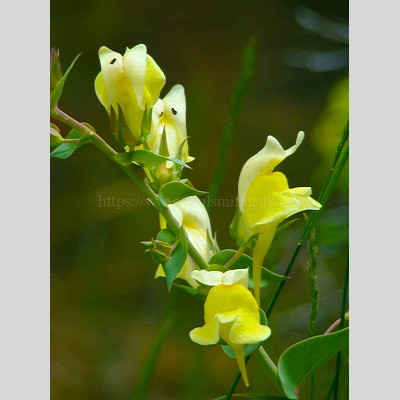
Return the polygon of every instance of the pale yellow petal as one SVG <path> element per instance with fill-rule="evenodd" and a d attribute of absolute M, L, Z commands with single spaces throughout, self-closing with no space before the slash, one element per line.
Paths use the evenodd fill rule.
<path fill-rule="evenodd" d="M 183 221 L 184 215 L 181 209 L 176 203 L 172 204 L 169 204 L 168 207 L 172 215 L 179 225 L 180 227 L 183 223 Z"/>
<path fill-rule="evenodd" d="M 244 269 L 237 269 L 229 270 L 223 273 L 222 282 L 223 284 L 227 285 L 231 285 L 236 283 L 248 288 L 248 268 Z"/>
<path fill-rule="evenodd" d="M 289 189 L 281 194 L 289 198 L 296 199 L 298 203 L 297 209 L 287 215 L 288 217 L 298 212 L 309 210 L 318 210 L 322 207 L 319 202 L 310 197 L 311 192 L 311 188 L 303 187 L 299 187 L 297 188 Z"/>
<path fill-rule="evenodd" d="M 247 191 L 252 182 L 261 175 L 272 173 L 275 167 L 287 157 L 295 152 L 300 145 L 304 137 L 304 133 L 299 131 L 295 145 L 286 150 L 284 150 L 278 140 L 272 136 L 268 136 L 266 143 L 263 149 L 248 160 L 243 167 L 239 177 L 238 190 L 239 206 L 242 211 L 243 209 Z"/>
<path fill-rule="evenodd" d="M 117 100 L 118 94 L 122 88 L 123 70 L 123 62 L 121 54 L 115 52 L 104 46 L 99 49 L 99 56 L 101 67 L 104 88 L 107 99 L 108 106 L 114 105 Z"/>
<path fill-rule="evenodd" d="M 216 286 L 222 284 L 223 274 L 222 272 L 218 271 L 209 271 L 202 269 L 204 270 L 195 270 L 191 273 L 191 277 L 198 281 L 199 282 L 209 286 Z"/>
<path fill-rule="evenodd" d="M 214 324 L 207 324 L 202 327 L 193 329 L 189 334 L 192 341 L 198 344 L 203 345 L 213 345 L 219 342 L 218 325 L 216 320 Z"/>
<path fill-rule="evenodd" d="M 103 106 L 103 108 L 104 106 L 109 113 L 110 110 L 110 106 L 108 102 L 104 83 L 104 79 L 101 71 L 97 76 L 95 80 L 95 92 L 99 100 Z"/>
<path fill-rule="evenodd" d="M 184 227 L 190 229 L 190 228 L 197 229 L 207 232 L 207 231 L 211 232 L 211 226 L 209 216 L 207 211 L 204 205 L 198 197 L 194 196 L 189 196 L 173 204 L 181 211 L 181 212 L 184 217 L 183 222 Z"/>
<path fill-rule="evenodd" d="M 146 55 L 146 75 L 145 79 L 146 99 L 142 99 L 147 103 L 147 108 L 152 107 L 157 101 L 159 97 L 160 93 L 162 89 L 165 84 L 166 80 L 165 76 L 163 72 L 150 55 Z M 142 106 L 143 107 L 146 105 L 143 101 Z"/>
<path fill-rule="evenodd" d="M 127 77 L 130 84 L 135 94 L 137 103 L 141 109 L 144 109 L 145 84 L 146 74 L 146 56 L 147 50 L 145 44 L 140 44 L 132 48 L 127 50 L 124 56 L 123 62 L 123 66 L 124 72 Z"/>

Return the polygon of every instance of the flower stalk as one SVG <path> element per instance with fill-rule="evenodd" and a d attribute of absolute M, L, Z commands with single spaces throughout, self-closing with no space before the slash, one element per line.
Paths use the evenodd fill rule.
<path fill-rule="evenodd" d="M 134 163 L 128 166 L 120 164 L 115 158 L 115 155 L 118 154 L 103 138 L 91 129 L 73 118 L 55 106 L 51 109 L 50 113 L 51 117 L 69 126 L 78 130 L 82 133 L 90 136 L 92 143 L 110 159 L 122 169 L 139 189 L 140 189 L 162 215 L 166 221 L 169 228 L 176 234 L 182 229 L 173 217 L 168 208 L 162 206 L 159 201 L 157 194 L 153 191 L 147 183 L 139 177 L 134 169 Z M 188 251 L 193 260 L 201 269 L 208 269 L 208 264 L 189 240 L 188 243 Z"/>

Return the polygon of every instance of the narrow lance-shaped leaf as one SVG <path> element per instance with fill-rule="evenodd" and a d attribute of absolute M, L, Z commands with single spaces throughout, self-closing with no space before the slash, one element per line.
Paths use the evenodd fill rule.
<path fill-rule="evenodd" d="M 278 362 L 278 373 L 285 395 L 291 399 L 297 399 L 296 389 L 305 379 L 312 372 L 332 358 L 342 349 L 348 346 L 349 327 L 331 334 L 316 336 L 307 339 L 297 343 L 288 348 L 281 356 Z"/>
<path fill-rule="evenodd" d="M 178 236 L 178 241 L 175 248 L 173 250 L 170 258 L 163 266 L 165 274 L 167 286 L 169 290 L 170 290 L 175 279 L 182 268 L 187 258 L 188 252 L 188 243 L 186 235 L 184 229 L 180 229 Z"/>
<path fill-rule="evenodd" d="M 75 58 L 70 65 L 65 73 L 62 77 L 55 85 L 55 86 L 50 95 L 50 108 L 54 107 L 57 103 L 61 96 L 65 82 L 69 74 L 77 60 L 80 56 L 83 53 L 79 53 Z"/>
<path fill-rule="evenodd" d="M 70 142 L 63 143 L 54 149 L 50 154 L 51 157 L 61 159 L 65 159 L 70 157 L 78 148 L 92 140 L 91 139 L 91 135 L 84 133 L 83 135 L 78 129 L 72 129 L 67 136 L 67 140 L 68 139 L 74 140 Z"/>
<path fill-rule="evenodd" d="M 159 192 L 159 199 L 161 204 L 165 207 L 182 199 L 191 196 L 198 196 L 206 194 L 206 192 L 200 191 L 193 188 L 179 181 L 169 182 L 162 186 Z"/>
<path fill-rule="evenodd" d="M 123 153 L 119 153 L 115 155 L 115 159 L 122 165 L 128 165 L 132 163 L 132 162 L 143 167 L 151 168 L 162 164 L 167 161 L 171 161 L 177 164 L 185 167 L 190 168 L 187 164 L 180 160 L 172 158 L 159 155 L 148 150 L 136 150 Z"/>

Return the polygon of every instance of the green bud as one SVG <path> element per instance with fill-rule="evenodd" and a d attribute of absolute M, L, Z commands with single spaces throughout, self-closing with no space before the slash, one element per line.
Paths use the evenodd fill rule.
<path fill-rule="evenodd" d="M 110 126 L 111 132 L 117 140 L 123 147 L 128 146 L 133 149 L 137 145 L 139 144 L 136 138 L 131 131 L 127 123 L 122 109 L 118 103 L 118 114 L 111 105 L 109 116 L 110 120 Z"/>
<path fill-rule="evenodd" d="M 60 62 L 59 51 L 58 49 L 52 48 L 50 52 L 50 92 L 52 92 L 54 88 L 55 88 L 57 84 L 62 78 L 62 74 Z"/>
<path fill-rule="evenodd" d="M 59 129 L 55 124 L 51 123 L 50 124 L 50 149 L 52 150 L 59 146 L 59 145 L 63 143 L 63 139 L 60 133 Z"/>

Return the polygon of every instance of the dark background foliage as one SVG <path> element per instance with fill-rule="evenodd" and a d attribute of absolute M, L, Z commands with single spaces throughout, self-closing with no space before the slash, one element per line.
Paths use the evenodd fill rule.
<path fill-rule="evenodd" d="M 257 60 L 255 74 L 246 96 L 229 155 L 228 172 L 220 194 L 221 204 L 231 204 L 237 192 L 237 180 L 243 163 L 263 146 L 268 134 L 273 134 L 286 147 L 292 145 L 299 130 L 306 131 L 306 139 L 298 152 L 279 167 L 287 175 L 291 186 L 312 186 L 317 198 L 348 115 L 347 46 L 345 38 L 332 40 L 332 28 L 346 30 L 348 18 L 348 0 L 332 2 L 287 0 L 283 1 L 150 1 L 52 1 L 51 5 L 51 46 L 59 47 L 64 70 L 78 52 L 83 52 L 68 80 L 60 104 L 61 108 L 79 120 L 89 122 L 115 148 L 119 147 L 109 133 L 107 115 L 95 96 L 93 82 L 99 70 L 98 49 L 103 44 L 118 52 L 142 42 L 168 77 L 162 96 L 176 83 L 184 84 L 187 100 L 187 124 L 193 171 L 186 173 L 199 190 L 207 190 L 216 161 L 222 130 L 226 121 L 235 80 L 239 72 L 242 49 L 251 35 L 257 36 Z M 52 400 L 132 399 L 144 363 L 162 323 L 168 296 L 165 281 L 154 279 L 155 265 L 139 242 L 155 236 L 158 231 L 158 216 L 122 172 L 93 147 L 84 146 L 68 160 L 51 159 L 51 316 Z M 225 394 L 236 372 L 236 364 L 217 347 L 201 347 L 191 342 L 187 332 L 203 323 L 202 302 L 178 292 L 178 314 L 164 347 L 156 369 L 149 399 L 208 399 Z M 347 216 L 348 177 L 346 171 L 318 223 L 316 234 L 319 256 L 317 275 L 321 296 L 317 332 L 322 333 L 338 317 L 348 241 Z M 273 333 L 265 346 L 275 362 L 286 347 L 309 336 L 308 317 L 310 305 L 310 289 L 307 272 L 308 253 L 305 245 L 269 321 Z M 278 241 L 266 264 L 277 273 L 283 271 L 304 224 L 301 219 Z M 231 205 L 212 210 L 212 224 L 222 248 L 235 248 L 228 229 L 235 210 Z M 255 358 L 248 365 L 252 391 L 267 392 L 274 389 Z M 333 374 L 333 365 L 329 364 L 316 375 L 318 396 L 323 396 Z M 318 34 L 304 26 L 313 14 L 310 9 L 327 19 Z M 270 290 L 264 293 L 265 304 L 271 295 Z M 308 386 L 300 389 L 307 394 Z"/>

